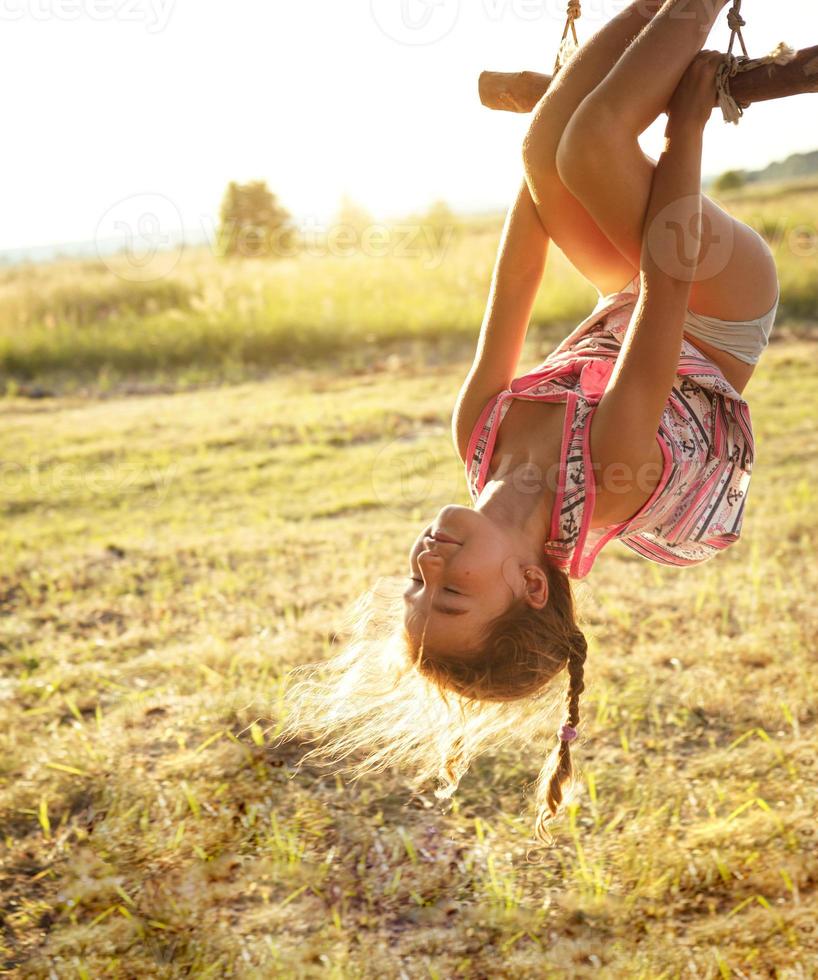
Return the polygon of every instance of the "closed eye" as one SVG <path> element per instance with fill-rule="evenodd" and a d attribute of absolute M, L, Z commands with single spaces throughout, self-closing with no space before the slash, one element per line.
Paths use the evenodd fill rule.
<path fill-rule="evenodd" d="M 448 587 L 444 587 L 444 591 L 457 595 L 462 596 L 464 594 L 457 591 Z M 410 580 L 419 584 L 422 584 L 422 579 L 412 577 Z"/>

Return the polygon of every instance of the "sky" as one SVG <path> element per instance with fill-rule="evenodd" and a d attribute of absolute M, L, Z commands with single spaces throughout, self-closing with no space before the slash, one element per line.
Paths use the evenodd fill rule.
<path fill-rule="evenodd" d="M 529 117 L 483 109 L 476 93 L 481 69 L 551 71 L 565 19 L 564 0 L 0 0 L 0 75 L 4 82 L 5 151 L 0 206 L 0 249 L 101 239 L 148 220 L 211 234 L 226 183 L 263 178 L 304 228 L 330 221 L 345 193 L 380 219 L 402 216 L 443 198 L 456 210 L 477 211 L 507 207 L 522 175 L 520 149 Z M 818 149 L 818 130 L 804 121 L 815 118 L 815 94 L 751 106 L 737 127 L 726 123 L 716 109 L 705 131 L 703 175 L 713 175 L 734 167 L 756 169 L 794 153 Z M 742 11 L 750 56 L 762 55 L 781 39 L 798 48 L 818 43 L 818 10 L 814 0 L 787 0 L 786 4 L 744 3 Z M 581 42 L 627 5 L 625 0 L 585 0 L 577 28 Z M 642 148 L 656 159 L 661 149 L 664 116 L 641 137 Z M 726 50 L 729 37 L 725 10 L 704 46 Z"/>

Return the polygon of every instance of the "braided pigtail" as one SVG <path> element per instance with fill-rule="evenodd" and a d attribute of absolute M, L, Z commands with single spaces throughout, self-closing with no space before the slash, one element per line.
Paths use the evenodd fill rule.
<path fill-rule="evenodd" d="M 551 839 L 546 826 L 558 814 L 563 800 L 571 786 L 573 775 L 570 744 L 577 736 L 577 726 L 579 722 L 579 698 L 584 689 L 584 666 L 587 654 L 587 642 L 583 634 L 578 631 L 568 657 L 567 668 L 569 676 L 569 685 L 567 695 L 567 720 L 559 732 L 559 741 L 540 773 L 536 786 L 537 812 L 535 836 L 541 843 L 550 843 Z"/>

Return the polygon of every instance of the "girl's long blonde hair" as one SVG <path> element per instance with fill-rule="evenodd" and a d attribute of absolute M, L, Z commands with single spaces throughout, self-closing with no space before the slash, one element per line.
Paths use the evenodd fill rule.
<path fill-rule="evenodd" d="M 528 748 L 543 736 L 544 723 L 551 723 L 560 701 L 566 706 L 565 719 L 570 726 L 578 725 L 587 643 L 577 624 L 569 577 L 545 557 L 542 566 L 548 577 L 549 597 L 544 609 L 536 610 L 520 599 L 490 625 L 481 649 L 467 658 L 431 652 L 414 646 L 403 625 L 402 579 L 391 577 L 381 578 L 349 607 L 332 642 L 337 649 L 324 661 L 294 667 L 287 677 L 282 699 L 285 711 L 277 732 L 276 745 L 297 737 L 316 743 L 299 761 L 320 757 L 331 763 L 345 762 L 343 770 L 356 778 L 394 765 L 411 778 L 414 790 L 437 777 L 436 797 L 450 799 L 474 757 L 511 740 Z M 558 813 L 574 785 L 569 741 L 557 741 L 541 768 L 535 786 L 536 820 L 533 834 L 539 842 L 550 843 L 547 825 Z M 565 668 L 568 676 L 567 695 L 545 688 Z"/>

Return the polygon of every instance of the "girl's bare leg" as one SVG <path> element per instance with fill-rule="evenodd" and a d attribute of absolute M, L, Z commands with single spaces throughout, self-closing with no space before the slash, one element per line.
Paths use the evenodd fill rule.
<path fill-rule="evenodd" d="M 668 0 L 621 56 L 614 67 L 586 97 L 565 126 L 556 155 L 558 175 L 636 272 L 639 266 L 644 218 L 649 199 L 655 163 L 640 150 L 637 136 L 665 109 L 685 69 L 701 48 L 718 13 L 729 0 Z M 753 319 L 766 313 L 775 301 L 777 278 L 775 264 L 766 244 L 759 234 L 725 212 L 706 196 L 702 194 L 702 230 L 724 261 L 720 272 L 691 285 L 690 309 L 728 320 Z M 540 185 L 535 179 L 532 193 L 536 204 Z"/>
<path fill-rule="evenodd" d="M 526 180 L 542 222 L 549 235 L 577 269 L 604 294 L 620 288 L 632 278 L 639 267 L 619 250 L 584 206 L 562 182 L 557 168 L 556 155 L 564 131 L 578 107 L 616 65 L 623 52 L 667 0 L 634 0 L 587 40 L 556 76 L 535 109 L 529 130 L 523 145 L 523 157 Z M 650 166 L 654 162 L 646 157 L 644 162 Z"/>
<path fill-rule="evenodd" d="M 588 104 L 600 103 L 616 115 L 618 122 L 635 135 L 640 134 L 664 111 L 689 64 L 701 49 L 722 9 L 731 0 L 665 0 L 659 12 L 650 21 L 588 98 Z"/>

